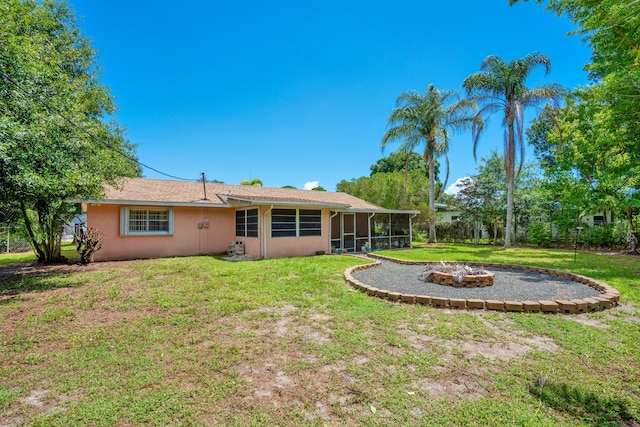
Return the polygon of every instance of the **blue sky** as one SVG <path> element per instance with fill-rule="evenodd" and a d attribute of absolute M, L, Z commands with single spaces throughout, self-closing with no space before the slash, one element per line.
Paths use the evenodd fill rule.
<path fill-rule="evenodd" d="M 509 61 L 537 51 L 551 57 L 552 71 L 546 79 L 542 70 L 532 74 L 530 85 L 552 80 L 570 88 L 588 83 L 583 68 L 591 52 L 578 36 L 565 35 L 573 28 L 568 19 L 546 12 L 542 6 L 528 3 L 509 6 L 507 0 L 409 1 L 235 1 L 111 1 L 72 0 L 80 27 L 98 49 L 103 82 L 111 89 L 119 104 L 118 121 L 128 129 L 127 138 L 138 146 L 139 160 L 169 174 L 194 180 L 204 171 L 207 178 L 234 184 L 258 176 L 266 186 L 292 185 L 300 189 L 312 181 L 332 191 L 338 182 L 370 174 L 370 166 L 396 147 L 381 152 L 380 141 L 398 94 L 408 90 L 423 91 L 430 82 L 440 89 L 461 90 L 461 80 L 478 69 L 482 59 L 494 53 Z M 455 135 L 450 142 L 451 182 L 475 172 L 470 133 Z M 478 158 L 504 146 L 499 117 L 495 116 L 479 144 Z M 145 177 L 162 178 L 158 173 L 144 169 Z M 536 111 L 527 111 L 528 118 L 533 118 Z"/>

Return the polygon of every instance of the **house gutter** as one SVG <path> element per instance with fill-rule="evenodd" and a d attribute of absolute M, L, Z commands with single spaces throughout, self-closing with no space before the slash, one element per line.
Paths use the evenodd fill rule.
<path fill-rule="evenodd" d="M 207 202 L 202 201 L 186 202 L 149 201 L 137 200 L 97 200 L 75 199 L 67 199 L 66 202 L 71 203 L 96 204 L 97 205 L 125 205 L 147 207 L 154 207 L 158 206 L 167 207 L 207 207 L 214 208 L 218 207 L 223 208 L 228 208 L 235 207 L 227 203 L 212 203 L 211 201 Z"/>
<path fill-rule="evenodd" d="M 267 259 L 267 225 L 266 220 L 267 214 L 269 214 L 272 210 L 274 205 L 270 205 L 269 209 L 264 212 L 263 217 L 263 259 Z"/>
<path fill-rule="evenodd" d="M 264 199 L 246 199 L 239 197 L 230 197 L 227 198 L 229 205 L 233 206 L 235 203 L 239 203 L 243 205 L 263 205 L 282 206 L 304 206 L 337 209 L 347 209 L 350 205 L 344 204 L 316 202 L 311 202 L 299 200 L 286 200 Z"/>

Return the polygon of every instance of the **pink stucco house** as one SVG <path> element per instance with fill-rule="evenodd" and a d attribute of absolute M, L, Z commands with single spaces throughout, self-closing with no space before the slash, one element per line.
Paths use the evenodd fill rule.
<path fill-rule="evenodd" d="M 341 248 L 347 252 L 357 252 L 364 246 L 374 249 L 412 247 L 411 221 L 420 211 L 385 209 L 345 193 L 194 182 L 185 182 L 139 178 L 130 178 L 122 181 L 118 188 L 107 186 L 103 200 L 82 200 L 87 216 L 87 226 L 104 232 L 103 248 L 95 255 L 95 260 L 104 260 L 216 254 L 224 253 L 231 242 L 242 242 L 246 254 L 255 258 L 268 258 L 313 255 L 320 252 L 329 252 L 334 248 Z"/>

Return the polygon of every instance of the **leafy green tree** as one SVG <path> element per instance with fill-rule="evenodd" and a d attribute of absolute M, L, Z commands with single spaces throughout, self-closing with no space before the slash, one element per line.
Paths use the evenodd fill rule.
<path fill-rule="evenodd" d="M 354 179 L 350 181 L 342 180 L 336 186 L 338 191 L 347 193 L 367 201 L 388 209 L 398 209 L 417 208 L 423 203 L 426 198 L 429 184 L 428 179 L 419 171 L 410 171 L 408 181 L 405 181 L 404 173 L 400 172 L 391 172 L 377 173 L 370 177 L 362 177 Z"/>
<path fill-rule="evenodd" d="M 116 184 L 118 177 L 139 175 L 140 171 L 132 145 L 123 138 L 123 129 L 112 121 L 107 121 L 115 111 L 115 104 L 109 91 L 100 81 L 95 59 L 95 52 L 75 24 L 73 13 L 64 3 L 8 0 L 0 4 L 0 153 L 0 204 L 19 211 L 27 233 L 39 261 L 44 263 L 61 261 L 60 242 L 63 221 L 70 218 L 75 211 L 65 200 L 98 197 L 103 192 L 105 182 Z"/>
<path fill-rule="evenodd" d="M 479 225 L 485 225 L 493 236 L 494 244 L 496 244 L 500 226 L 503 222 L 507 207 L 507 188 L 503 157 L 497 151 L 492 151 L 489 157 L 482 158 L 478 168 L 478 173 L 463 180 L 460 186 L 460 191 L 455 197 L 453 204 L 459 207 L 462 211 L 462 217 L 473 224 L 476 229 L 476 237 Z M 516 189 L 514 197 L 514 229 L 517 235 L 518 229 L 526 230 L 530 222 L 535 221 L 549 220 L 549 204 L 543 181 L 536 165 L 526 163 L 516 181 Z"/>
<path fill-rule="evenodd" d="M 381 145 L 383 149 L 389 142 L 401 142 L 398 151 L 411 153 L 424 143 L 423 157 L 429 168 L 429 202 L 431 222 L 429 228 L 429 243 L 436 243 L 435 212 L 435 186 L 436 178 L 435 163 L 437 158 L 447 153 L 451 131 L 460 130 L 471 127 L 472 117 L 469 110 L 474 102 L 467 100 L 461 100 L 455 91 L 440 91 L 431 83 L 426 89 L 424 94 L 414 91 L 402 93 L 396 101 L 396 107 L 392 112 L 388 120 L 388 129 L 382 138 Z"/>
<path fill-rule="evenodd" d="M 262 187 L 263 185 L 263 183 L 261 179 L 259 178 L 254 178 L 250 180 L 242 180 L 239 185 L 255 186 Z"/>
<path fill-rule="evenodd" d="M 640 164 L 634 163 L 626 141 L 618 137 L 619 129 L 615 119 L 612 119 L 612 110 L 599 102 L 599 98 L 591 89 L 575 91 L 577 100 L 569 99 L 566 108 L 561 110 L 558 120 L 563 135 L 561 144 L 559 132 L 555 129 L 550 129 L 546 132 L 528 134 L 538 156 L 548 160 L 543 163 L 550 186 L 557 193 L 563 195 L 563 202 L 573 204 L 590 213 L 612 210 L 624 211 L 628 218 L 631 198 L 627 196 L 637 191 L 640 186 Z M 544 119 L 539 117 L 533 124 L 544 128 Z M 632 230 L 633 224 L 629 221 L 629 229 Z"/>
<path fill-rule="evenodd" d="M 505 168 L 508 187 L 505 238 L 504 247 L 511 247 L 511 236 L 513 224 L 513 202 L 516 176 L 522 167 L 524 156 L 523 130 L 524 124 L 524 112 L 526 108 L 539 105 L 544 101 L 552 101 L 557 103 L 559 97 L 565 93 L 564 89 L 557 84 L 552 83 L 529 89 L 526 85 L 526 80 L 533 69 L 542 65 L 548 75 L 551 66 L 549 58 L 538 53 L 532 53 L 523 58 L 506 63 L 501 57 L 494 55 L 489 56 L 481 62 L 481 71 L 470 75 L 463 82 L 463 86 L 466 90 L 469 98 L 477 103 L 479 110 L 475 117 L 472 130 L 475 156 L 479 137 L 484 129 L 487 118 L 496 113 L 502 114 L 503 124 L 506 128 L 505 137 Z M 520 159 L 517 174 L 515 168 L 516 157 Z M 519 148 L 519 157 L 515 149 Z"/>
<path fill-rule="evenodd" d="M 634 1 L 604 0 L 599 1 L 587 0 L 538 0 L 537 3 L 546 4 L 547 9 L 559 15 L 564 14 L 577 25 L 578 29 L 572 34 L 579 34 L 592 50 L 591 60 L 585 67 L 589 72 L 593 84 L 586 88 L 581 88 L 577 98 L 577 105 L 585 103 L 581 112 L 588 120 L 592 117 L 599 117 L 601 125 L 605 109 L 608 123 L 605 129 L 610 139 L 610 151 L 627 153 L 626 164 L 633 169 L 640 165 L 640 105 L 640 31 L 640 2 Z M 510 5 L 519 0 L 509 0 Z M 608 132 L 612 128 L 616 132 Z"/>
<path fill-rule="evenodd" d="M 481 224 L 485 225 L 493 237 L 494 245 L 498 240 L 499 226 L 506 210 L 506 185 L 505 172 L 503 166 L 505 159 L 493 150 L 489 158 L 482 158 L 476 175 L 466 178 L 459 184 L 460 190 L 455 197 L 455 203 L 462 211 L 462 218 L 473 223 L 477 243 Z"/>
<path fill-rule="evenodd" d="M 409 171 L 419 171 L 428 177 L 428 165 L 420 154 L 413 152 L 406 152 L 392 152 L 387 156 L 380 159 L 373 165 L 370 168 L 371 172 L 371 176 L 377 173 L 390 172 L 403 172 L 407 175 Z M 439 162 L 436 161 L 436 168 L 435 173 L 437 178 L 439 172 Z"/>
<path fill-rule="evenodd" d="M 317 186 L 311 189 L 314 191 L 327 191 L 324 187 L 320 186 Z"/>

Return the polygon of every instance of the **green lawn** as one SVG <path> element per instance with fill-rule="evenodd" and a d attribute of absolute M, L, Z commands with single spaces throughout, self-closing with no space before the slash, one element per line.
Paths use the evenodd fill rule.
<path fill-rule="evenodd" d="M 0 267 L 10 264 L 17 263 L 32 262 L 36 261 L 36 257 L 33 251 L 27 251 L 29 252 L 15 253 L 0 253 Z M 79 259 L 79 256 L 74 245 L 71 243 L 63 243 L 61 247 L 61 252 L 63 256 L 67 257 L 67 259 L 71 261 Z"/>
<path fill-rule="evenodd" d="M 350 289 L 341 278 L 345 268 L 366 261 L 337 255 L 231 263 L 207 256 L 59 267 L 25 276 L 1 274 L 11 267 L 0 261 L 0 425 L 229 425 L 352 426 L 361 425 L 496 425 L 565 426 L 638 425 L 640 418 L 640 258 L 579 252 L 575 265 L 572 252 L 449 245 L 383 254 L 413 259 L 522 263 L 569 270 L 604 281 L 620 290 L 623 304 L 613 310 L 581 315 L 554 315 L 447 310 L 385 302 Z"/>

